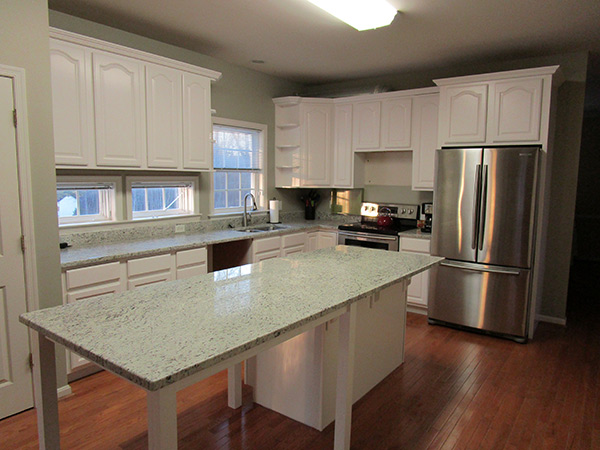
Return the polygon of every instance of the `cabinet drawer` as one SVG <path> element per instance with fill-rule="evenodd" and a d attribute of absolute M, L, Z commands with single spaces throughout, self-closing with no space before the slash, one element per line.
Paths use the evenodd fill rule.
<path fill-rule="evenodd" d="M 281 237 L 277 236 L 278 237 L 267 238 L 253 241 L 254 253 L 264 252 L 268 251 L 279 250 L 281 245 Z"/>
<path fill-rule="evenodd" d="M 306 233 L 295 233 L 297 234 L 286 235 L 282 237 L 282 248 L 286 249 L 286 248 L 298 246 L 304 246 L 306 238 Z"/>
<path fill-rule="evenodd" d="M 400 246 L 400 250 L 402 251 L 420 253 L 429 254 L 430 250 L 430 241 L 426 239 L 401 238 Z"/>
<path fill-rule="evenodd" d="M 66 286 L 67 290 L 88 286 L 96 284 L 119 280 L 120 278 L 120 262 L 115 262 L 113 263 L 103 264 L 101 265 L 70 270 L 66 271 Z"/>
<path fill-rule="evenodd" d="M 127 269 L 129 277 L 155 272 L 164 271 L 169 271 L 171 268 L 171 254 L 165 254 L 156 256 L 131 260 L 127 262 Z"/>
<path fill-rule="evenodd" d="M 207 251 L 205 247 L 199 248 L 181 251 L 177 252 L 176 257 L 176 264 L 177 268 L 191 265 L 204 264 L 206 263 L 207 255 Z"/>

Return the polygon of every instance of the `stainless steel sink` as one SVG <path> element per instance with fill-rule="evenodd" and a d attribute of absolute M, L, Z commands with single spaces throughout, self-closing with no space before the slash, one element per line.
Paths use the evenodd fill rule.
<path fill-rule="evenodd" d="M 236 229 L 235 231 L 246 233 L 250 233 L 263 232 L 279 230 L 287 228 L 285 226 L 273 225 L 258 225 L 256 226 L 250 227 L 242 229 Z"/>

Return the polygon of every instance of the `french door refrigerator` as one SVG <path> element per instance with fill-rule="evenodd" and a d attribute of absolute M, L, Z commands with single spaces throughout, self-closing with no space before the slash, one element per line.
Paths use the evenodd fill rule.
<path fill-rule="evenodd" d="M 535 233 L 536 195 L 539 146 L 487 148 L 443 148 L 436 152 L 433 225 L 431 246 L 432 254 L 446 258 L 440 265 L 433 268 L 430 277 L 430 298 L 428 308 L 429 322 L 466 327 L 508 337 L 520 342 L 526 342 L 532 265 Z"/>

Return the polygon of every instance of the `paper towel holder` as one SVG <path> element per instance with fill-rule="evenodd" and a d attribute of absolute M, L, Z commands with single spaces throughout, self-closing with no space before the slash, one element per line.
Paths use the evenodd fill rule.
<path fill-rule="evenodd" d="M 279 212 L 281 208 L 281 201 L 277 200 L 274 198 L 271 200 L 269 200 L 269 223 L 275 224 L 280 223 L 281 223 L 279 216 Z"/>

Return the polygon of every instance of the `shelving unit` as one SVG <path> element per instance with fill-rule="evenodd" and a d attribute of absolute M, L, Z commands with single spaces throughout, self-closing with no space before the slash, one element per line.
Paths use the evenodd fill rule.
<path fill-rule="evenodd" d="M 276 127 L 277 129 L 275 147 L 275 183 L 277 187 L 286 186 L 292 186 L 296 187 L 300 185 L 300 173 L 301 169 L 300 158 L 300 99 L 297 97 L 286 97 L 275 100 L 276 115 Z"/>

